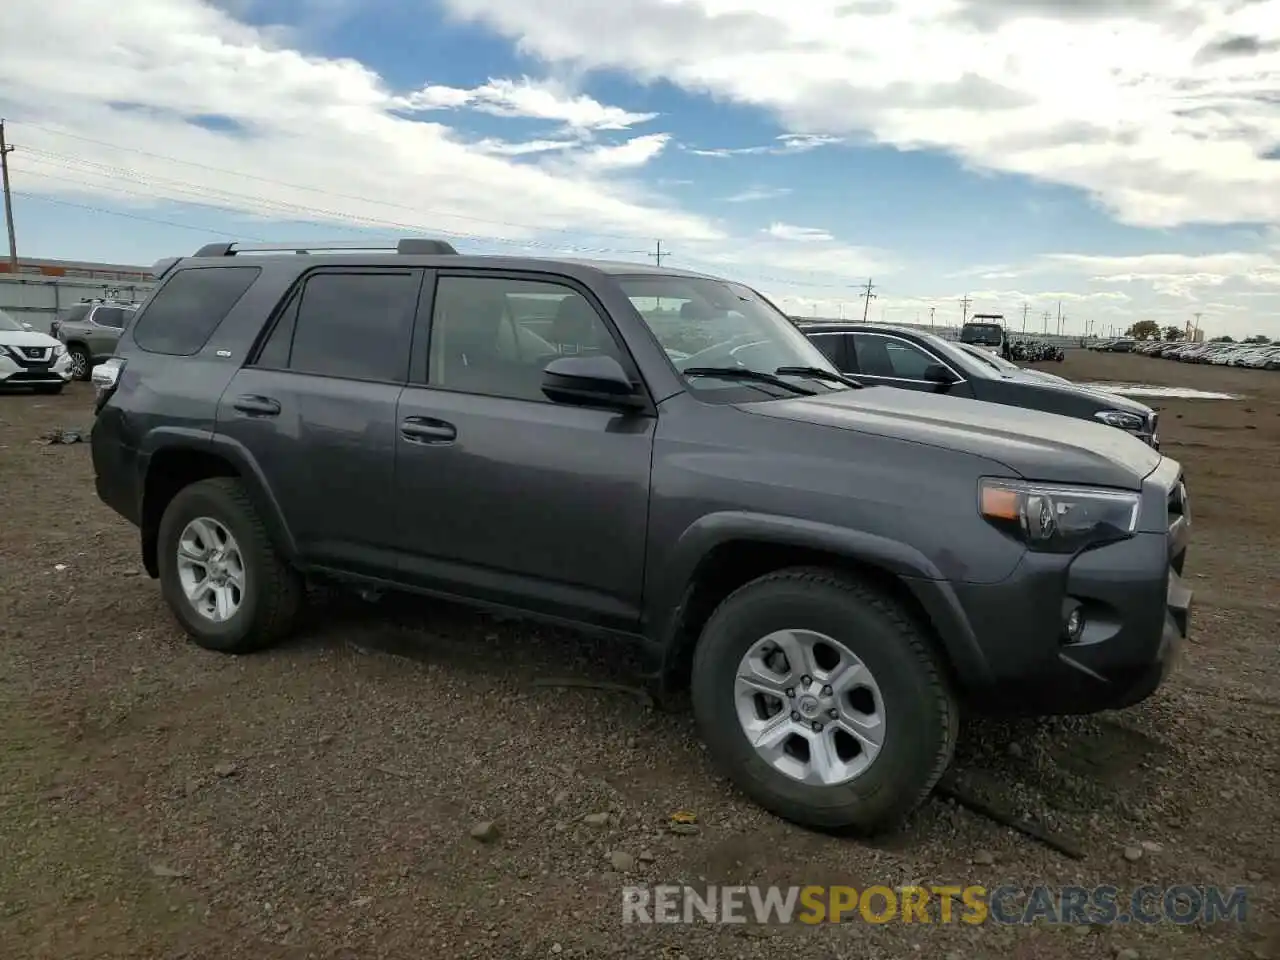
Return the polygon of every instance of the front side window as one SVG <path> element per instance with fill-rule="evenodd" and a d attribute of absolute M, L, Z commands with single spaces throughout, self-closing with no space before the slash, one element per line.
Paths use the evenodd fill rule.
<path fill-rule="evenodd" d="M 778 374 L 779 369 L 812 368 L 831 374 L 839 373 L 824 353 L 763 297 L 744 285 L 716 279 L 655 274 L 617 277 L 618 283 L 655 336 L 678 372 L 683 373 L 689 386 L 707 398 L 733 401 L 795 395 L 770 384 L 737 378 L 725 371 L 745 371 L 778 376 L 801 387 L 803 393 L 849 389 L 840 383 L 795 373 Z M 721 373 L 686 374 L 686 370 L 717 371 Z"/>
<path fill-rule="evenodd" d="M 853 338 L 857 357 L 858 373 L 869 376 L 915 380 L 924 380 L 926 369 L 938 362 L 924 351 L 905 341 L 873 334 L 855 334 Z"/>
<path fill-rule="evenodd" d="M 559 356 L 608 355 L 622 363 L 623 354 L 600 315 L 583 294 L 560 282 L 497 276 L 441 276 L 437 284 L 431 328 L 428 367 L 429 384 L 446 389 L 512 399 L 547 402 L 541 390 L 544 367 Z"/>
<path fill-rule="evenodd" d="M 101 326 L 121 329 L 125 324 L 126 314 L 122 308 L 114 307 L 99 307 L 92 316 L 93 322 Z"/>

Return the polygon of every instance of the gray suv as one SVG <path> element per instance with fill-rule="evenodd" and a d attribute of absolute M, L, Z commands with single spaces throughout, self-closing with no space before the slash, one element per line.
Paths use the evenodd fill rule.
<path fill-rule="evenodd" d="M 123 329 L 136 311 L 137 303 L 103 300 L 85 300 L 61 312 L 50 326 L 50 333 L 65 344 L 70 355 L 73 379 L 89 381 L 93 367 L 113 355 Z"/>
<path fill-rule="evenodd" d="M 765 298 L 742 284 L 688 272 L 627 263 L 459 255 L 440 241 L 404 240 L 391 252 L 268 250 L 219 243 L 155 267 L 161 284 L 94 377 L 98 394 L 91 446 L 99 497 L 139 527 L 142 562 L 193 641 L 223 653 L 248 653 L 282 638 L 296 620 L 307 579 L 444 597 L 606 634 L 644 650 L 660 691 L 689 683 L 698 726 L 715 760 L 744 792 L 777 814 L 814 827 L 878 830 L 905 814 L 927 795 L 951 759 L 961 709 L 1083 712 L 1134 704 L 1158 687 L 1187 631 L 1190 596 L 1181 577 L 1188 542 L 1188 501 L 1180 464 L 1112 426 L 932 393 L 865 388 L 840 372 Z"/>

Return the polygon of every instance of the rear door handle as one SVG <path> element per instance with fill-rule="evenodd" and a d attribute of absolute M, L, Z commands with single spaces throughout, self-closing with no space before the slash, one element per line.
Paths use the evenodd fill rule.
<path fill-rule="evenodd" d="M 407 417 L 401 423 L 401 433 L 409 441 L 419 443 L 442 443 L 454 441 L 457 436 L 457 431 L 454 425 L 441 420 L 423 417 Z"/>
<path fill-rule="evenodd" d="M 281 410 L 279 402 L 271 398 L 257 395 L 242 395 L 233 402 L 233 409 L 250 415 L 263 416 L 277 416 Z"/>

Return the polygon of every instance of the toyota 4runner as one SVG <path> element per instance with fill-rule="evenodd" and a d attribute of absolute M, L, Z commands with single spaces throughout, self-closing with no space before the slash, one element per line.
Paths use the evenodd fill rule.
<path fill-rule="evenodd" d="M 1181 579 L 1190 522 L 1180 464 L 1111 426 L 994 404 L 862 385 L 841 373 L 764 297 L 737 282 L 638 264 L 460 255 L 443 242 L 409 239 L 389 252 L 209 245 L 192 257 L 157 263 L 158 287 L 93 378 L 99 393 L 91 448 L 100 498 L 140 528 L 142 559 L 178 621 L 200 646 L 229 653 L 250 652 L 283 637 L 295 620 L 308 578 L 440 596 L 605 633 L 643 645 L 661 687 L 688 682 L 700 732 L 723 771 L 747 794 L 775 813 L 811 826 L 877 829 L 902 816 L 927 795 L 951 758 L 961 707 L 1053 713 L 1124 707 L 1149 695 L 1162 680 L 1187 629 L 1190 596 Z"/>

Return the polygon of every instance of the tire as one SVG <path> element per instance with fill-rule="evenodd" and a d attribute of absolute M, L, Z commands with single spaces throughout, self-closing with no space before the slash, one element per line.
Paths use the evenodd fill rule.
<path fill-rule="evenodd" d="M 93 365 L 91 357 L 86 348 L 77 344 L 69 347 L 68 352 L 71 356 L 73 368 L 73 378 L 78 381 L 86 382 L 91 379 Z"/>
<path fill-rule="evenodd" d="M 211 477 L 183 488 L 168 505 L 159 524 L 157 547 L 159 577 L 163 596 L 177 620 L 196 644 L 209 650 L 231 654 L 244 654 L 261 650 L 284 638 L 295 623 L 304 595 L 302 577 L 279 556 L 257 511 L 239 479 Z M 178 550 L 180 538 L 190 522 L 206 517 L 218 524 L 235 539 L 243 571 L 243 587 L 238 608 L 224 620 L 216 622 L 203 616 L 187 598 L 179 572 Z"/>
<path fill-rule="evenodd" d="M 695 649 L 691 688 L 698 729 L 715 763 L 751 799 L 780 817 L 806 827 L 869 834 L 893 827 L 924 800 L 951 762 L 959 725 L 958 706 L 942 663 L 925 633 L 898 603 L 850 576 L 824 569 L 792 568 L 765 575 L 736 590 L 719 605 L 704 629 Z M 812 630 L 838 641 L 870 670 L 883 702 L 884 738 L 878 754 L 861 774 L 843 784 L 806 784 L 778 770 L 757 753 L 740 722 L 735 691 L 739 667 L 745 654 L 760 640 L 778 630 Z"/>

